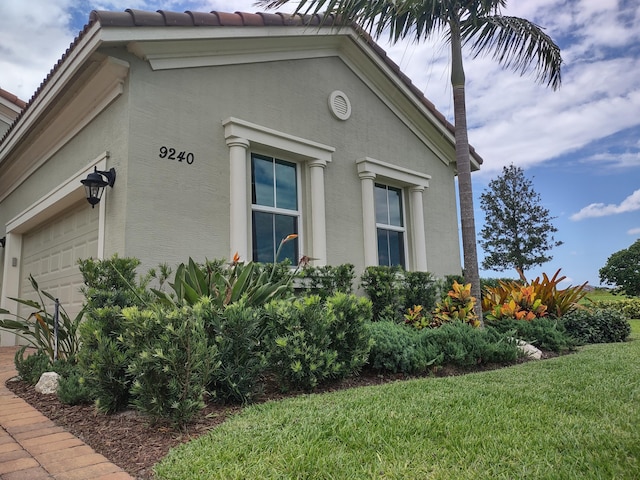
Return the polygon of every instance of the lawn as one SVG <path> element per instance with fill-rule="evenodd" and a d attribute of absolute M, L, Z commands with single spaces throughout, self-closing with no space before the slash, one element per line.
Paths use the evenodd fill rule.
<path fill-rule="evenodd" d="M 155 468 L 159 479 L 382 479 L 509 479 L 524 478 L 549 479 L 639 479 L 640 473 L 640 320 L 633 320 L 633 340 L 622 344 L 595 345 L 581 348 L 577 353 L 539 362 L 531 362 L 503 369 L 454 377 L 421 379 L 318 395 L 309 395 L 250 407 L 209 434 L 174 450 Z"/>

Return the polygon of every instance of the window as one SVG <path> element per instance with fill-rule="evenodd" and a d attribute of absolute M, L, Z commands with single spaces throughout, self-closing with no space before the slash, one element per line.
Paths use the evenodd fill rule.
<path fill-rule="evenodd" d="M 251 158 L 252 212 L 252 251 L 253 261 L 269 263 L 276 261 L 276 253 L 282 239 L 291 234 L 298 234 L 299 228 L 300 213 L 298 195 L 298 176 L 296 164 L 271 157 L 256 154 L 252 154 Z M 289 259 L 293 265 L 297 265 L 298 253 L 298 239 L 285 243 L 277 259 L 279 261 Z"/>
<path fill-rule="evenodd" d="M 403 213 L 402 194 L 402 190 L 400 189 L 381 184 L 375 184 L 375 204 L 376 226 L 378 253 L 378 264 L 382 266 L 398 266 L 405 267 L 405 225 Z"/>

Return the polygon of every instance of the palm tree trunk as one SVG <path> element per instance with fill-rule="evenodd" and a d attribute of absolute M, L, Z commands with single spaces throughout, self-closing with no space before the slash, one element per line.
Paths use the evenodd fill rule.
<path fill-rule="evenodd" d="M 464 262 L 464 275 L 466 283 L 471 283 L 471 293 L 476 299 L 475 311 L 479 318 L 481 327 L 484 326 L 481 303 L 481 291 L 478 264 L 471 175 L 470 152 L 468 138 L 466 115 L 465 86 L 465 77 L 462 59 L 460 28 L 458 18 L 452 18 L 450 25 L 451 38 L 452 68 L 451 78 L 453 91 L 454 113 L 456 158 L 458 175 L 459 198 Z"/>

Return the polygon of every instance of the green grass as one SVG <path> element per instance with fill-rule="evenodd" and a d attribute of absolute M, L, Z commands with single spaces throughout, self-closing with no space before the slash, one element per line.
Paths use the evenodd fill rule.
<path fill-rule="evenodd" d="M 172 451 L 156 468 L 158 479 L 448 479 L 639 479 L 640 472 L 640 321 L 633 321 L 635 341 L 585 347 L 575 354 L 488 372 L 455 377 L 414 380 L 319 395 L 310 395 L 250 407 L 209 434 Z"/>
<path fill-rule="evenodd" d="M 615 295 L 608 290 L 602 289 L 597 289 L 588 293 L 585 298 L 595 301 L 618 301 L 627 298 L 623 295 Z"/>

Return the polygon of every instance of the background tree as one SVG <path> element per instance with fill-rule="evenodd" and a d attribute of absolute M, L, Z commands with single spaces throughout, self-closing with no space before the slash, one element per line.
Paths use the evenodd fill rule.
<path fill-rule="evenodd" d="M 481 264 L 484 269 L 502 271 L 513 268 L 523 272 L 530 267 L 543 264 L 553 259 L 549 254 L 551 248 L 562 245 L 562 241 L 556 241 L 553 235 L 558 229 L 550 222 L 556 217 L 551 217 L 549 210 L 541 206 L 541 196 L 534 191 L 532 182 L 526 178 L 522 169 L 513 165 L 503 167 L 502 174 L 490 182 L 487 188 L 480 197 L 481 206 L 485 213 L 485 224 L 481 232 L 479 243 L 487 255 Z"/>
<path fill-rule="evenodd" d="M 607 284 L 615 285 L 619 291 L 624 293 L 629 296 L 640 296 L 640 240 L 638 240 L 627 249 L 620 250 L 609 257 L 604 267 L 599 270 L 600 282 Z"/>
<path fill-rule="evenodd" d="M 472 294 L 476 299 L 476 308 L 482 325 L 481 292 L 478 264 L 471 177 L 471 168 L 466 116 L 465 83 L 461 46 L 469 44 L 472 54 L 476 56 L 492 52 L 494 59 L 504 66 L 523 74 L 533 66 L 538 80 L 555 89 L 559 87 L 561 80 L 561 57 L 559 47 L 535 24 L 525 19 L 501 15 L 501 8 L 506 6 L 506 0 L 293 0 L 297 5 L 294 13 L 317 14 L 324 11 L 336 17 L 323 17 L 324 21 L 333 18 L 342 23 L 355 22 L 374 36 L 388 35 L 392 42 L 411 36 L 417 42 L 425 40 L 435 33 L 444 34 L 451 47 L 451 78 L 453 94 L 456 155 L 464 263 L 464 279 L 472 285 Z M 256 5 L 274 8 L 287 4 L 291 0 L 258 0 Z"/>

